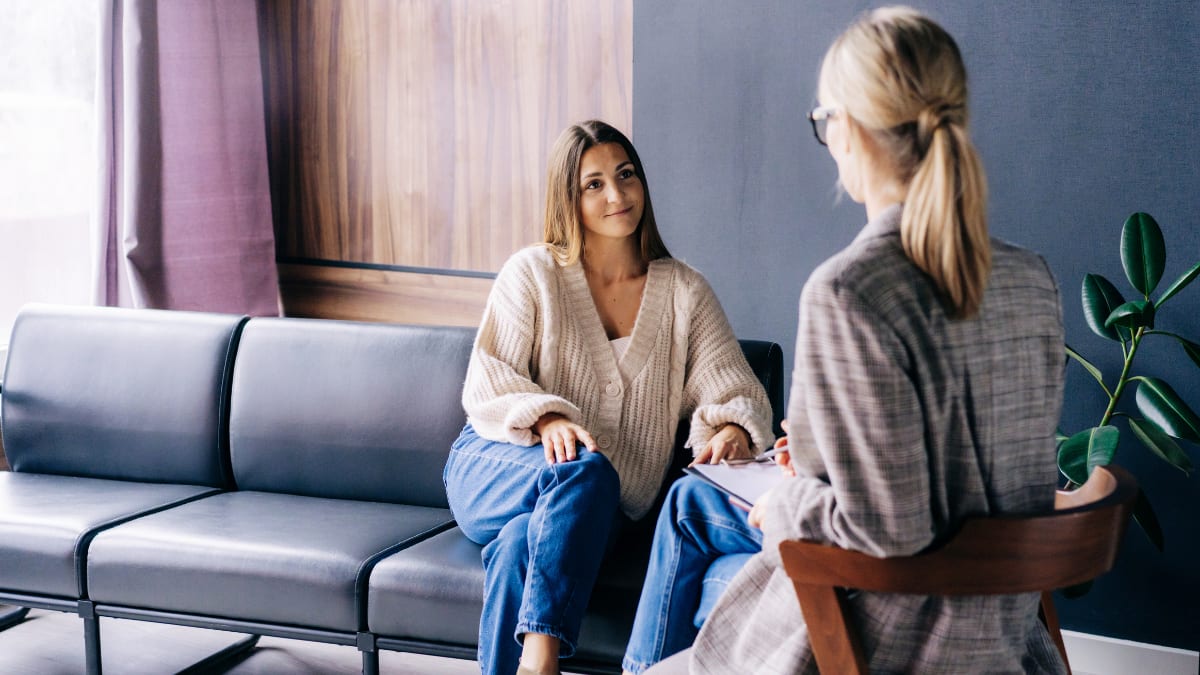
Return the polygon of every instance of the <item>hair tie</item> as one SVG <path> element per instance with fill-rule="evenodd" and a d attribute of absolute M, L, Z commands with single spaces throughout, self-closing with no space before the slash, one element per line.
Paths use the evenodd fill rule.
<path fill-rule="evenodd" d="M 916 122 L 916 138 L 919 157 L 924 157 L 932 143 L 934 133 L 938 129 L 950 124 L 959 124 L 963 123 L 964 106 L 960 104 L 937 103 L 926 106 L 919 112 Z"/>

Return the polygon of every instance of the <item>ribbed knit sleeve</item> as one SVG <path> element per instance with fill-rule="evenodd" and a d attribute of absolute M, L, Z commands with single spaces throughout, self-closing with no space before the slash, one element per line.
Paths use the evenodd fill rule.
<path fill-rule="evenodd" d="M 539 305 L 543 298 L 542 291 L 550 282 L 540 277 L 535 257 L 523 252 L 513 256 L 500 272 L 491 290 L 471 356 L 463 391 L 463 405 L 471 424 L 482 437 L 494 440 L 529 446 L 540 441 L 530 428 L 543 414 L 558 413 L 577 423 L 581 420 L 580 410 L 567 399 L 547 392 L 534 382 L 531 372 L 534 345 L 542 327 L 542 314 Z"/>
<path fill-rule="evenodd" d="M 734 423 L 745 429 L 750 436 L 754 451 L 760 452 L 772 446 L 775 440 L 771 426 L 772 411 L 764 388 L 749 366 L 716 295 L 707 282 L 698 272 L 690 271 L 685 279 L 694 305 L 690 316 L 683 404 L 684 410 L 693 410 L 690 435 L 687 444 L 695 454 L 702 450 L 719 428 L 725 424 Z"/>

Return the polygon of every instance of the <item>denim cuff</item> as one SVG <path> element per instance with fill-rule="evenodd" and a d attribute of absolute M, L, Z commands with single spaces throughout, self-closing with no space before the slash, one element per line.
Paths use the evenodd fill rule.
<path fill-rule="evenodd" d="M 522 642 L 521 636 L 528 633 L 535 633 L 547 635 L 556 638 L 560 641 L 560 649 L 559 654 L 560 658 L 569 658 L 575 655 L 577 645 L 574 640 L 567 637 L 559 627 L 541 623 L 519 621 L 515 632 L 518 642 Z"/>
<path fill-rule="evenodd" d="M 622 669 L 636 675 L 640 675 L 653 664 L 647 664 L 632 660 L 630 657 L 626 656 L 622 661 Z"/>

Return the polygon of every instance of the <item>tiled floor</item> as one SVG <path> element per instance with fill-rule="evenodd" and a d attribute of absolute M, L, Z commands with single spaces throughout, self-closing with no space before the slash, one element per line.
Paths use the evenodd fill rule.
<path fill-rule="evenodd" d="M 235 641 L 236 634 L 198 629 L 113 619 L 101 619 L 104 675 L 159 675 L 179 672 L 209 654 Z M 78 675 L 84 672 L 82 623 L 76 616 L 57 612 L 33 610 L 26 621 L 0 633 L 0 675 Z M 361 672 L 361 658 L 354 648 L 264 637 L 245 659 L 221 668 L 204 670 L 204 675 L 230 674 L 235 675 L 354 675 Z M 381 655 L 381 672 L 385 675 L 477 675 L 480 671 L 474 662 L 384 651 Z"/>

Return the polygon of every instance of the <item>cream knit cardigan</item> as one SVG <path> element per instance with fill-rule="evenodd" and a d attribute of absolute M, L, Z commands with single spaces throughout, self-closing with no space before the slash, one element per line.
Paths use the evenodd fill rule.
<path fill-rule="evenodd" d="M 700 273 L 671 257 L 652 261 L 628 350 L 617 363 L 579 263 L 561 267 L 546 247 L 534 246 L 518 252 L 505 263 L 492 288 L 472 352 L 462 402 L 471 424 L 483 438 L 526 446 L 540 442 L 531 427 L 545 413 L 559 413 L 588 430 L 620 476 L 622 510 L 634 520 L 643 517 L 651 507 L 671 461 L 676 427 L 682 418 L 691 415 L 691 432 L 687 444 L 695 452 L 702 450 L 719 426 L 736 422 L 749 433 L 756 451 L 772 446 L 771 411 L 764 389 L 747 363 L 715 294 Z"/>

